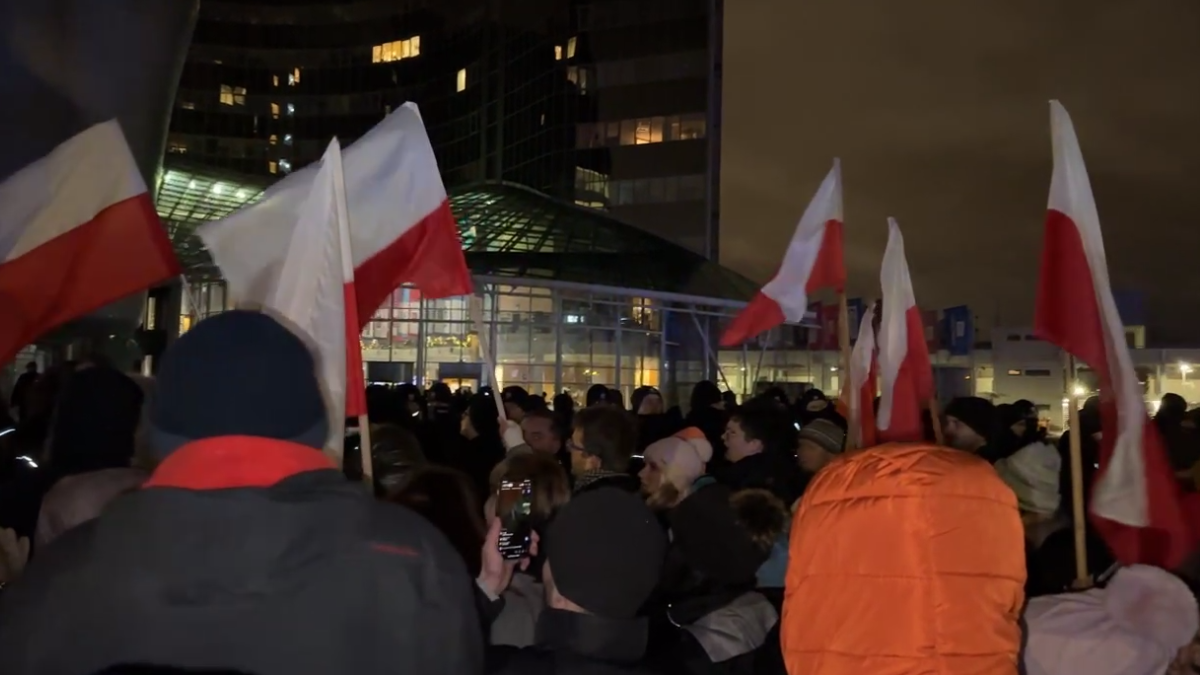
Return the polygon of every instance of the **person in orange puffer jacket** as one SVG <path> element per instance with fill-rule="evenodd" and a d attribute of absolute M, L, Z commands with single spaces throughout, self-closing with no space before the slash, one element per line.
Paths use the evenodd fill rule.
<path fill-rule="evenodd" d="M 779 629 L 788 675 L 958 675 L 1017 675 L 1022 636 L 1019 624 L 1025 579 L 1024 536 L 1015 496 L 987 462 L 972 454 L 927 444 L 887 444 L 842 456 L 823 469 L 809 485 L 792 524 L 783 616 Z"/>

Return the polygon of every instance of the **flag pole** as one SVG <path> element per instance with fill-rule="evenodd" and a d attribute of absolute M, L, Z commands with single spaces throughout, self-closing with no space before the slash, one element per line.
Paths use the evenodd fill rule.
<path fill-rule="evenodd" d="M 929 405 L 928 410 L 931 417 L 931 424 L 935 443 L 940 446 L 945 446 L 944 435 L 940 418 L 940 405 L 935 395 L 929 401 Z"/>
<path fill-rule="evenodd" d="M 499 422 L 502 432 L 506 424 L 507 418 L 500 392 L 496 387 L 497 383 L 495 374 L 496 369 L 490 343 L 484 329 L 482 297 L 472 294 L 468 301 L 470 316 L 477 334 L 477 342 L 483 363 L 488 375 L 488 380 L 492 387 L 492 397 L 497 410 Z"/>
<path fill-rule="evenodd" d="M 840 358 L 840 370 L 841 378 L 848 378 L 850 370 L 851 346 L 848 301 L 844 290 L 839 290 L 837 296 L 839 306 L 838 331 Z"/>
<path fill-rule="evenodd" d="M 1086 543 L 1086 521 L 1082 465 L 1081 432 L 1077 397 L 1075 392 L 1074 379 L 1076 369 L 1074 356 L 1067 354 L 1065 359 L 1064 380 L 1068 404 L 1069 457 L 1070 461 L 1072 493 L 1072 513 L 1074 540 L 1076 577 L 1074 587 L 1077 590 L 1089 588 L 1091 583 L 1088 567 Z"/>

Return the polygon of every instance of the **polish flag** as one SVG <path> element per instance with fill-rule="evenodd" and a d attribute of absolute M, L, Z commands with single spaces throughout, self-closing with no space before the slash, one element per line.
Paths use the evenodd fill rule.
<path fill-rule="evenodd" d="M 1051 124 L 1054 165 L 1051 183 L 1036 304 L 1035 334 L 1088 364 L 1100 378 L 1102 420 L 1101 465 L 1091 496 L 1091 513 L 1096 527 L 1122 564 L 1141 563 L 1173 568 L 1193 549 L 1197 539 L 1185 516 L 1180 494 L 1155 425 L 1149 424 L 1142 392 L 1126 342 L 1125 333 L 1110 286 L 1100 222 L 1079 144 L 1068 112 L 1056 101 L 1051 101 Z"/>
<path fill-rule="evenodd" d="M 118 122 L 113 120 L 92 126 L 65 141 L 47 155 L 21 169 L 0 183 L 0 324 L 0 364 L 11 360 L 19 350 L 50 330 L 132 294 L 179 276 L 182 271 Z"/>
<path fill-rule="evenodd" d="M 879 344 L 878 361 L 881 380 L 881 400 L 876 422 L 880 442 L 921 441 L 925 438 L 922 411 L 933 396 L 932 370 L 921 313 L 916 303 L 904 250 L 903 237 L 895 219 L 889 218 L 889 237 L 882 264 L 881 281 L 883 295 L 881 320 L 878 338 Z"/>
<path fill-rule="evenodd" d="M 876 445 L 876 423 L 874 411 L 874 400 L 877 389 L 877 368 L 875 327 L 876 307 L 872 304 L 860 319 L 860 330 L 850 357 L 848 383 L 843 396 L 847 413 L 849 435 L 848 448 L 866 448 Z"/>
<path fill-rule="evenodd" d="M 286 325 L 309 338 L 311 347 L 318 356 L 320 377 L 325 393 L 331 433 L 325 450 L 338 459 L 343 452 L 345 418 L 366 414 L 365 387 L 360 344 L 354 269 L 352 259 L 346 189 L 340 145 L 335 138 L 329 145 L 310 186 L 310 192 L 299 208 L 297 221 L 272 293 L 262 304 L 265 310 L 283 319 Z"/>
<path fill-rule="evenodd" d="M 831 287 L 838 291 L 844 290 L 846 276 L 843 259 L 842 196 L 840 161 L 835 160 L 832 168 L 820 186 L 800 219 L 777 273 L 733 320 L 722 335 L 720 343 L 723 348 L 739 344 L 783 323 L 794 323 L 803 320 L 808 306 L 808 295 L 820 289 Z"/>
<path fill-rule="evenodd" d="M 417 286 L 424 297 L 433 299 L 472 293 L 472 284 L 455 223 L 430 142 L 416 105 L 407 102 L 342 153 L 350 233 L 350 254 L 353 263 L 359 325 L 363 326 L 396 288 L 405 283 Z M 313 165 L 291 175 L 271 187 L 257 204 L 246 207 L 222 220 L 204 226 L 197 231 L 228 282 L 231 294 L 237 303 L 264 305 L 275 293 L 293 236 L 321 167 Z"/>

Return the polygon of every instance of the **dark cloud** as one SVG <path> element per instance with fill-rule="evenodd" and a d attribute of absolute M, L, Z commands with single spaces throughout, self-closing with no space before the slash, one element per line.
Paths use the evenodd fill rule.
<path fill-rule="evenodd" d="M 1096 192 L 1114 285 L 1147 292 L 1154 340 L 1200 340 L 1200 317 L 1188 300 L 1200 277 L 1200 21 L 1200 4 L 1192 0 L 1144 0 L 1135 4 L 1105 0 L 925 0 L 917 4 L 887 0 L 740 0 L 726 3 L 722 218 L 722 261 L 759 280 L 772 271 L 794 223 L 835 155 L 842 157 L 846 194 L 847 260 L 854 294 L 878 295 L 878 267 L 886 237 L 885 217 L 896 216 L 903 230 L 919 303 L 930 308 L 968 302 L 986 322 L 1023 323 L 1031 319 L 1050 166 L 1048 99 L 1059 98 L 1073 115 Z"/>

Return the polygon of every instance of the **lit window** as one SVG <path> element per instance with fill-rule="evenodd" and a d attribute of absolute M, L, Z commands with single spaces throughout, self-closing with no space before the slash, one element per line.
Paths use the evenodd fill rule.
<path fill-rule="evenodd" d="M 644 118 L 636 120 L 633 143 L 636 145 L 644 144 L 659 143 L 663 141 L 663 126 L 665 117 L 656 117 L 654 118 Z"/>
<path fill-rule="evenodd" d="M 168 153 L 177 154 L 186 154 L 188 150 L 186 143 L 178 142 L 171 142 L 168 147 Z"/>
<path fill-rule="evenodd" d="M 245 106 L 246 92 L 245 87 L 232 87 L 231 102 L 226 105 L 234 105 Z M 224 90 L 222 93 L 222 101 L 224 104 Z"/>
<path fill-rule="evenodd" d="M 566 50 L 566 58 L 569 59 L 574 58 L 576 53 L 577 37 L 570 37 L 568 40 Z"/>
<path fill-rule="evenodd" d="M 290 172 L 292 167 L 289 160 L 285 159 L 281 159 L 278 163 L 279 169 L 284 173 Z"/>
<path fill-rule="evenodd" d="M 299 67 L 295 67 L 293 72 L 290 78 L 290 83 L 294 85 L 300 83 L 301 75 L 301 71 Z"/>
<path fill-rule="evenodd" d="M 577 86 L 580 93 L 586 93 L 588 84 L 588 73 L 587 69 L 583 67 L 569 66 L 567 69 L 567 79 Z"/>
<path fill-rule="evenodd" d="M 222 105 L 233 105 L 233 90 L 231 86 L 227 85 L 220 85 L 220 89 L 219 100 Z"/>
<path fill-rule="evenodd" d="M 1022 375 L 1022 371 L 1020 370 L 1014 369 L 1010 369 L 1007 371 L 1007 375 L 1012 376 L 1018 376 Z"/>
<path fill-rule="evenodd" d="M 294 104 L 288 102 L 287 107 L 287 114 L 289 115 L 293 115 L 295 111 L 295 109 Z"/>
<path fill-rule="evenodd" d="M 293 140 L 292 134 L 285 134 L 283 140 L 284 144 L 287 145 L 291 145 Z"/>
<path fill-rule="evenodd" d="M 180 107 L 184 109 L 190 110 L 194 110 L 195 106 L 194 102 L 188 101 L 180 101 Z"/>
<path fill-rule="evenodd" d="M 277 137 L 274 133 L 269 136 L 269 145 L 273 146 L 277 144 Z"/>
<path fill-rule="evenodd" d="M 278 87 L 279 85 L 279 76 L 277 75 L 273 75 L 272 78 L 272 82 L 273 86 Z"/>
<path fill-rule="evenodd" d="M 456 92 L 462 92 L 466 89 L 467 83 L 467 72 L 465 68 L 457 70 L 456 81 Z"/>
<path fill-rule="evenodd" d="M 268 172 L 272 174 L 277 174 L 277 163 L 274 161 L 268 161 Z"/>
<path fill-rule="evenodd" d="M 704 113 L 696 113 L 698 114 L 683 115 L 680 120 L 679 135 L 678 140 L 692 140 L 705 138 L 706 132 L 706 119 Z"/>
<path fill-rule="evenodd" d="M 372 62 L 376 63 L 389 62 L 418 56 L 420 52 L 420 36 L 414 36 L 408 39 L 390 42 L 375 46 L 372 50 Z M 295 75 L 296 81 L 300 81 L 298 71 Z"/>
<path fill-rule="evenodd" d="M 560 45 L 555 45 L 554 50 L 555 60 L 557 61 L 562 60 L 563 56 L 563 47 Z"/>
<path fill-rule="evenodd" d="M 272 117 L 278 119 L 280 113 L 280 109 L 279 104 L 275 103 L 271 103 L 270 105 Z"/>

